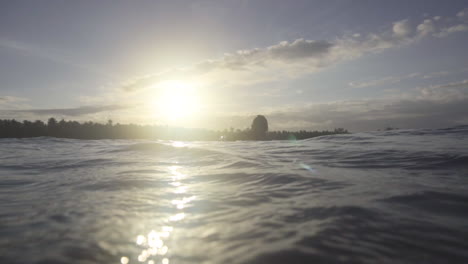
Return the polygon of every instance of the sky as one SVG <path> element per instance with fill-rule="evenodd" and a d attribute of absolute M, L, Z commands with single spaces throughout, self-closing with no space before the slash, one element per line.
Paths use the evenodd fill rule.
<path fill-rule="evenodd" d="M 468 1 L 449 0 L 445 1 L 330 0 L 316 1 L 309 0 L 175 1 L 129 1 L 109 0 L 93 1 L 18 0 L 0 2 L 0 119 L 46 120 L 50 117 L 70 120 L 104 122 L 111 118 L 115 123 L 152 124 L 213 129 L 247 128 L 256 114 L 266 115 L 272 130 L 311 130 L 343 127 L 351 131 L 369 131 L 388 127 L 409 128 L 434 128 L 468 124 Z"/>

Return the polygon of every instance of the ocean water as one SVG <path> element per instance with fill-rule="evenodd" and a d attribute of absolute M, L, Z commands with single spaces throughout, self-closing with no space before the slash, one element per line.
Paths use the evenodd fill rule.
<path fill-rule="evenodd" d="M 149 263 L 468 263 L 468 125 L 453 128 L 429 130 L 400 130 L 327 136 L 297 141 L 236 142 L 189 142 L 110 140 L 79 140 L 50 138 L 0 139 L 0 263 Z"/>

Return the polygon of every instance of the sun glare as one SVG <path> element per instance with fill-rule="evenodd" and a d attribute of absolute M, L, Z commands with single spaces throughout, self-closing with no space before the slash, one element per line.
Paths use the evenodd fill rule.
<path fill-rule="evenodd" d="M 200 109 L 199 95 L 194 84 L 182 81 L 171 80 L 173 81 L 166 81 L 158 85 L 159 91 L 155 104 L 156 115 L 162 117 L 168 121 L 175 121 L 192 117 L 198 113 Z"/>

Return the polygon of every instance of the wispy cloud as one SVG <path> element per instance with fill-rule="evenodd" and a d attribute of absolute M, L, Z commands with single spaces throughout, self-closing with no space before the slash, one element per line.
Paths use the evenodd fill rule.
<path fill-rule="evenodd" d="M 293 41 L 284 41 L 269 47 L 240 50 L 234 53 L 229 53 L 218 59 L 209 59 L 194 65 L 176 69 L 169 69 L 162 72 L 130 80 L 123 85 L 124 90 L 133 91 L 147 87 L 164 80 L 178 78 L 193 78 L 208 75 L 212 78 L 240 80 L 241 84 L 255 83 L 261 81 L 269 81 L 281 78 L 293 78 L 318 71 L 324 68 L 332 66 L 344 61 L 358 58 L 366 54 L 381 52 L 388 49 L 411 44 L 428 37 L 445 37 L 454 33 L 465 31 L 468 26 L 464 11 L 458 13 L 458 19 L 443 19 L 439 17 L 424 20 L 419 23 L 413 23 L 407 19 L 395 22 L 385 30 L 377 33 L 345 35 L 333 41 L 297 39 Z M 397 81 L 397 78 L 389 78 L 381 82 L 390 82 Z M 241 74 L 242 78 L 235 78 Z"/>
<path fill-rule="evenodd" d="M 363 81 L 359 81 L 351 82 L 350 81 L 349 86 L 357 88 L 363 88 L 377 86 L 392 84 L 395 84 L 407 79 L 413 78 L 417 77 L 421 75 L 420 73 L 413 73 L 408 75 L 400 76 L 391 76 L 385 77 L 378 79 Z"/>
<path fill-rule="evenodd" d="M 451 82 L 419 88 L 416 95 L 403 95 L 390 98 L 334 101 L 325 103 L 318 103 L 296 106 L 292 105 L 279 107 L 272 109 L 263 109 L 262 114 L 266 115 L 270 123 L 270 127 L 275 130 L 330 129 L 342 127 L 355 131 L 364 131 L 380 129 L 390 126 L 402 128 L 439 127 L 447 127 L 466 123 L 468 112 L 468 80 Z M 250 122 L 254 113 L 243 113 L 228 118 L 232 123 L 228 126 L 243 127 Z"/>
<path fill-rule="evenodd" d="M 389 126 L 403 128 L 438 127 L 447 127 L 457 125 L 463 123 L 468 113 L 466 106 L 468 103 L 468 97 L 452 100 L 433 100 L 421 99 L 391 100 L 387 99 L 375 100 L 353 100 L 324 103 L 276 111 L 270 113 L 266 113 L 272 129 L 292 129 L 296 130 L 305 129 L 331 129 L 339 127 L 343 127 L 355 131 L 364 131 L 380 129 Z"/>
<path fill-rule="evenodd" d="M 462 99 L 468 99 L 468 80 L 462 80 L 464 81 L 446 83 L 444 84 L 434 85 L 427 87 L 419 88 L 420 94 L 421 92 L 420 98 L 427 99 L 435 101 L 454 101 Z"/>
<path fill-rule="evenodd" d="M 425 79 L 438 78 L 468 72 L 468 68 L 461 69 L 447 71 L 443 71 L 424 73 L 414 73 L 398 76 L 390 76 L 374 79 L 365 80 L 361 81 L 353 81 L 348 83 L 349 87 L 360 88 L 364 88 L 371 87 L 380 86 L 399 83 L 406 80 L 415 78 L 420 79 Z"/>
<path fill-rule="evenodd" d="M 19 97 L 11 96 L 0 96 L 0 103 L 5 103 L 18 102 L 25 101 L 28 99 Z"/>
<path fill-rule="evenodd" d="M 232 54 L 228 53 L 219 59 L 213 60 L 205 60 L 191 67 L 185 68 L 167 70 L 157 74 L 146 76 L 132 80 L 123 86 L 124 90 L 129 91 L 140 89 L 161 81 L 182 76 L 189 78 L 198 75 L 202 75 L 216 71 L 219 72 L 225 71 L 238 72 L 256 72 L 264 70 L 270 67 L 280 67 L 285 64 L 290 65 L 307 62 L 310 67 L 321 68 L 324 58 L 335 45 L 326 41 L 320 41 L 300 39 L 296 39 L 295 41 L 291 42 L 284 41 L 274 45 L 264 48 L 260 48 L 240 50 Z"/>
<path fill-rule="evenodd" d="M 28 101 L 30 101 L 26 98 L 19 97 L 13 96 L 0 96 L 0 109 L 19 109 L 23 108 L 27 106 L 25 103 Z"/>
<path fill-rule="evenodd" d="M 449 35 L 450 34 L 460 32 L 464 32 L 468 31 L 468 25 L 464 24 L 460 24 L 452 26 L 446 28 L 442 28 L 438 33 L 434 34 L 434 36 L 439 37 L 445 37 Z"/>
<path fill-rule="evenodd" d="M 3 37 L 0 37 L 0 48 L 12 50 L 28 56 L 32 56 L 56 63 L 57 63 L 71 67 L 81 69 L 95 74 L 104 76 L 111 79 L 116 79 L 116 77 L 108 72 L 94 65 L 87 63 L 82 63 L 76 58 L 67 54 L 56 51 L 52 51 L 48 49 L 39 46 L 26 43 L 20 41 L 7 38 Z"/>
<path fill-rule="evenodd" d="M 460 69 L 448 71 L 441 71 L 428 73 L 423 75 L 423 79 L 427 79 L 434 78 L 442 77 L 452 75 L 468 72 L 468 68 L 462 68 L 464 69 Z"/>
<path fill-rule="evenodd" d="M 64 116 L 68 116 L 72 117 L 98 113 L 105 112 L 110 112 L 129 108 L 129 106 L 115 105 L 107 105 L 105 106 L 85 106 L 73 108 L 48 109 L 35 109 L 19 110 L 13 111 L 19 113 L 28 113 L 38 115 Z"/>
<path fill-rule="evenodd" d="M 439 85 L 433 86 L 432 87 L 436 89 L 447 88 L 467 88 L 468 86 L 468 80 L 462 80 L 464 81 L 457 82 L 453 82 L 446 84 Z"/>
<path fill-rule="evenodd" d="M 466 123 L 468 98 L 449 101 L 440 101 L 412 98 L 414 99 L 396 100 L 385 99 L 375 100 L 352 100 L 313 104 L 297 107 L 287 107 L 269 112 L 268 111 L 262 112 L 268 119 L 271 130 L 306 130 L 315 129 L 319 130 L 343 127 L 355 132 L 382 129 L 388 126 L 402 128 L 419 128 L 424 127 L 428 128 L 447 127 Z M 229 123 L 224 124 L 226 128 L 230 126 L 242 128 L 248 126 L 255 114 L 246 114 L 229 116 Z M 226 116 L 213 123 L 224 120 L 226 120 Z"/>

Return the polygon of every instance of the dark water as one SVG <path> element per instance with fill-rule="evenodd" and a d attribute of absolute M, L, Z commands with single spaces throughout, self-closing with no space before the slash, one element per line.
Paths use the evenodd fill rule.
<path fill-rule="evenodd" d="M 0 140 L 0 263 L 276 263 L 468 263 L 468 125 L 454 128 L 434 130 L 408 130 L 328 136 L 301 141 L 261 142 L 208 142 L 114 141 L 109 140 L 91 141 L 45 138 Z"/>

